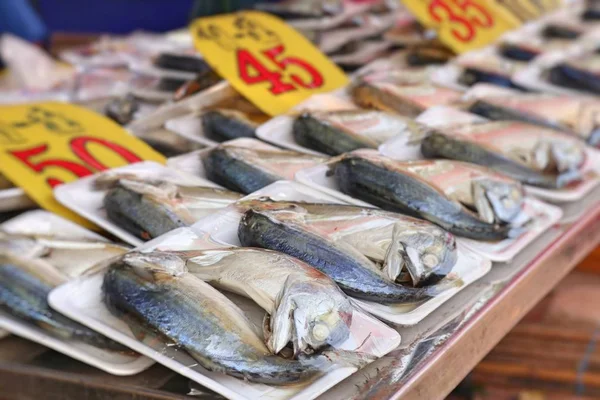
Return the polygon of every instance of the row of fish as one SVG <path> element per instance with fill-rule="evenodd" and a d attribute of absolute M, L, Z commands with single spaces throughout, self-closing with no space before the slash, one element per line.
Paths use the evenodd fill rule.
<path fill-rule="evenodd" d="M 95 263 L 125 253 L 127 248 L 108 243 L 89 240 L 74 240 L 49 237 L 0 233 L 0 310 L 20 320 L 33 325 L 58 338 L 82 343 L 109 351 L 132 354 L 131 350 L 80 324 L 62 315 L 50 307 L 47 300 L 48 295 L 54 288 L 70 279 L 85 273 L 85 269 L 93 267 Z"/>

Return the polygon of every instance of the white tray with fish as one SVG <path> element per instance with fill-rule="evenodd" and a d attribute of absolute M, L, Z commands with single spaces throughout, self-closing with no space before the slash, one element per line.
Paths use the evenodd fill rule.
<path fill-rule="evenodd" d="M 68 208 L 113 234 L 122 240 L 134 246 L 141 245 L 144 241 L 111 221 L 108 216 L 104 204 L 104 198 L 109 190 L 96 188 L 95 181 L 103 173 L 99 173 L 70 183 L 58 186 L 54 191 L 54 195 L 59 202 Z M 142 162 L 110 170 L 110 174 L 129 174 L 148 179 L 166 181 L 193 187 L 195 186 L 220 189 L 219 186 L 207 180 L 169 168 L 154 162 Z"/>
<path fill-rule="evenodd" d="M 278 180 L 293 180 L 296 173 L 300 170 L 323 162 L 328 158 L 286 149 L 282 149 L 253 138 L 240 138 L 224 142 L 212 147 L 173 158 L 167 161 L 167 165 L 174 168 L 193 175 L 210 180 L 232 191 L 247 194 L 251 193 Z"/>
<path fill-rule="evenodd" d="M 167 166 L 208 180 L 204 166 L 202 161 L 206 156 L 215 146 L 207 147 L 193 152 L 170 158 L 167 161 Z M 240 138 L 225 142 L 222 144 L 230 144 L 239 147 L 249 148 L 263 150 L 279 150 L 279 148 L 256 139 L 248 138 Z"/>
<path fill-rule="evenodd" d="M 106 270 L 69 283 L 53 291 L 50 296 L 51 304 L 65 314 L 119 342 L 125 344 L 182 375 L 230 399 L 313 399 L 356 371 L 356 367 L 334 368 L 324 375 L 304 384 L 277 387 L 264 384 L 252 383 L 220 373 L 209 371 L 200 366 L 196 360 L 185 351 L 163 341 L 150 334 L 143 336 L 135 335 L 130 326 L 112 314 L 105 305 L 102 299 L 102 284 Z M 400 344 L 400 337 L 397 332 L 368 315 L 356 310 L 354 314 L 350 336 L 341 346 L 341 350 L 352 351 L 358 348 L 364 352 L 380 358 Z M 207 234 L 194 232 L 187 228 L 181 228 L 145 244 L 139 250 L 143 252 L 158 251 L 179 251 L 217 249 L 231 247 L 212 240 Z M 228 298 L 236 304 L 255 325 L 261 326 L 265 312 L 253 302 L 234 294 L 227 294 Z"/>
<path fill-rule="evenodd" d="M 463 244 L 479 254 L 495 262 L 508 262 L 524 249 L 538 236 L 561 219 L 562 213 L 560 208 L 542 202 L 532 197 L 525 197 L 523 206 L 523 210 L 518 217 L 518 221 L 526 221 L 526 230 L 517 237 L 496 241 L 481 241 L 463 238 L 457 238 Z M 342 201 L 352 204 L 363 206 L 372 206 L 371 204 L 342 193 L 334 177 L 328 175 L 329 167 L 326 163 L 312 168 L 301 171 L 295 176 L 298 181 L 315 189 L 336 197 Z"/>
<path fill-rule="evenodd" d="M 256 138 L 256 130 L 259 125 L 258 121 L 263 122 L 269 117 L 239 95 L 213 104 L 208 104 L 204 107 L 191 113 L 187 113 L 167 120 L 164 125 L 166 129 L 170 130 L 192 141 L 208 146 L 239 138 Z"/>
<path fill-rule="evenodd" d="M 114 375 L 134 375 L 150 367 L 155 362 L 143 356 L 105 350 L 74 339 L 55 336 L 41 328 L 2 311 L 0 315 L 0 327 L 14 334 L 43 345 L 75 359 Z M 68 245 L 70 241 L 83 240 L 82 244 L 92 240 L 98 243 L 108 243 L 104 238 L 56 215 L 42 210 L 35 210 L 20 215 L 0 225 L 1 230 L 10 234 L 18 235 L 39 236 L 43 238 L 54 237 L 65 240 L 64 244 Z M 94 249 L 85 253 L 89 256 L 83 256 L 76 254 L 70 256 L 67 249 L 57 249 L 56 253 L 64 253 L 64 258 L 57 254 L 49 254 L 48 259 L 51 264 L 54 260 L 60 265 L 56 267 L 60 272 L 70 277 L 93 265 L 95 261 L 107 258 Z M 72 268 L 67 265 L 77 263 Z M 109 252 L 108 257 L 113 256 Z"/>
<path fill-rule="evenodd" d="M 297 106 L 287 115 L 280 115 L 275 117 L 258 127 L 256 134 L 258 138 L 281 147 L 309 154 L 322 155 L 322 153 L 309 149 L 298 144 L 295 140 L 292 131 L 294 120 L 302 111 L 329 111 L 354 110 L 358 108 L 347 98 L 339 94 L 335 93 L 333 94 L 322 94 L 313 96 Z"/>
<path fill-rule="evenodd" d="M 439 295 L 417 305 L 403 306 L 383 305 L 368 301 L 354 300 L 357 305 L 381 319 L 405 326 L 416 324 L 459 291 L 486 274 L 491 269 L 491 262 L 467 249 L 461 245 L 458 251 L 458 259 L 449 279 L 439 284 L 443 287 L 450 281 L 451 288 Z M 254 199 L 264 197 L 279 201 L 300 201 L 318 203 L 353 204 L 297 182 L 281 181 L 270 185 L 243 199 Z M 213 239 L 221 242 L 239 246 L 238 228 L 242 214 L 234 205 L 201 220 L 192 227 L 196 231 L 209 233 Z M 452 280 L 461 283 L 459 287 L 452 287 Z"/>
<path fill-rule="evenodd" d="M 526 185 L 527 192 L 539 198 L 554 203 L 561 203 L 578 201 L 600 184 L 600 151 L 589 146 L 584 147 L 585 159 L 579 170 L 582 176 L 582 181 L 574 183 L 560 189 L 550 189 Z M 417 121 L 434 128 L 451 127 L 455 125 L 484 123 L 490 121 L 486 119 L 473 114 L 447 107 L 435 107 L 419 115 Z M 379 151 L 386 156 L 401 161 L 424 159 L 418 145 L 412 144 L 409 147 L 401 137 L 397 137 L 388 141 L 379 147 Z M 571 136 L 565 135 L 566 139 L 574 140 Z"/>

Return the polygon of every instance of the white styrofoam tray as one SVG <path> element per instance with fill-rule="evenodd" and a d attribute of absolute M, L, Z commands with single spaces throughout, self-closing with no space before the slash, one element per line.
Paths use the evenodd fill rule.
<path fill-rule="evenodd" d="M 11 333 L 40 344 L 80 361 L 114 375 L 134 375 L 150 367 L 155 361 L 142 356 L 122 354 L 101 349 L 73 340 L 64 339 L 53 336 L 46 331 L 36 326 L 23 321 L 5 312 L 0 312 L 0 327 Z M 35 210 L 20 215 L 2 224 L 1 229 L 7 232 L 15 234 L 42 235 L 58 235 L 62 238 L 104 240 L 104 238 L 54 214 L 41 210 Z"/>
<path fill-rule="evenodd" d="M 559 221 L 562 215 L 562 209 L 545 203 L 531 197 L 526 197 L 523 212 L 530 221 L 525 232 L 516 238 L 511 238 L 496 242 L 479 241 L 458 237 L 457 241 L 479 254 L 495 262 L 508 262 L 544 231 Z M 325 163 L 317 166 L 299 171 L 296 175 L 296 179 L 300 182 L 315 189 L 326 193 L 350 204 L 373 207 L 373 205 L 347 195 L 341 192 L 333 176 L 327 176 L 329 166 Z"/>
<path fill-rule="evenodd" d="M 64 314 L 113 339 L 153 359 L 176 372 L 230 399 L 270 399 L 274 400 L 293 399 L 313 399 L 356 371 L 355 367 L 343 367 L 334 369 L 315 380 L 303 385 L 280 387 L 251 383 L 222 374 L 208 371 L 203 368 L 187 353 L 165 343 L 153 336 L 147 336 L 141 341 L 135 338 L 128 325 L 110 313 L 103 303 L 101 289 L 104 272 L 84 277 L 61 286 L 50 293 L 50 304 Z M 353 315 L 353 319 L 350 338 L 339 347 L 345 350 L 359 350 L 380 357 L 400 345 L 400 337 L 397 332 L 368 315 L 356 310 Z M 149 242 L 137 250 L 145 251 L 160 250 L 183 250 L 231 247 L 215 241 L 206 234 L 196 233 L 188 228 L 179 228 Z M 224 293 L 243 310 L 251 321 L 260 327 L 265 313 L 254 302 L 233 294 Z"/>
<path fill-rule="evenodd" d="M 167 166 L 175 169 L 204 179 L 208 179 L 202 161 L 215 146 L 213 146 L 167 159 Z M 280 149 L 256 139 L 250 138 L 240 138 L 224 142 L 221 144 L 230 144 L 238 147 L 251 148 L 262 150 L 278 150 Z"/>
<path fill-rule="evenodd" d="M 381 319 L 403 326 L 416 324 L 459 291 L 487 273 L 491 267 L 490 261 L 472 252 L 461 245 L 459 249 L 459 255 L 457 263 L 452 272 L 455 278 L 462 280 L 461 286 L 447 290 L 441 295 L 417 305 L 383 305 L 352 299 L 358 306 Z M 347 203 L 335 197 L 309 187 L 297 182 L 287 181 L 278 181 L 244 198 L 257 198 L 266 196 L 276 200 L 300 201 L 343 204 Z M 195 231 L 208 233 L 215 240 L 236 246 L 240 245 L 237 232 L 241 214 L 234 206 L 229 206 L 210 216 L 204 218 L 192 226 Z"/>
<path fill-rule="evenodd" d="M 319 155 L 323 154 L 297 144 L 293 137 L 292 128 L 295 117 L 295 115 L 302 111 L 320 111 L 325 110 L 332 111 L 357 109 L 357 106 L 340 93 L 335 92 L 330 94 L 322 94 L 313 96 L 304 102 L 295 107 L 290 114 L 276 116 L 258 127 L 256 134 L 258 138 L 281 147 L 309 154 Z"/>
<path fill-rule="evenodd" d="M 571 187 L 560 189 L 546 189 L 527 185 L 526 189 L 529 194 L 552 203 L 563 203 L 577 201 L 581 199 L 600 184 L 600 150 L 586 146 L 586 160 L 581 169 L 584 178 L 582 182 Z M 441 127 L 445 125 L 483 122 L 487 120 L 476 115 L 444 106 L 438 106 L 427 110 L 418 117 L 417 121 L 432 127 Z M 420 151 L 420 145 L 407 147 L 400 136 L 384 142 L 379 148 L 379 152 L 387 157 L 401 161 L 424 159 Z"/>
<path fill-rule="evenodd" d="M 94 188 L 94 181 L 101 173 L 82 178 L 76 181 L 61 185 L 54 189 L 55 198 L 63 205 L 85 218 L 91 221 L 126 242 L 134 246 L 138 246 L 144 243 L 141 239 L 137 238 L 108 219 L 102 203 L 107 190 L 98 190 Z M 191 185 L 220 188 L 220 186 L 210 181 L 166 167 L 158 163 L 146 161 L 112 169 L 111 172 L 128 172 L 157 179 L 166 179 Z"/>

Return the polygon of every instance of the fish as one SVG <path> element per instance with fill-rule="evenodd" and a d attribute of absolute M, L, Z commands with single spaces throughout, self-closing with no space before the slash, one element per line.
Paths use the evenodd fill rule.
<path fill-rule="evenodd" d="M 548 69 L 545 74 L 550 82 L 556 85 L 569 88 L 588 93 L 595 94 L 600 94 L 600 68 L 597 67 L 600 65 L 600 55 L 596 54 L 591 54 L 584 57 L 559 63 Z"/>
<path fill-rule="evenodd" d="M 149 240 L 177 228 L 189 226 L 216 209 L 224 207 L 238 200 L 242 195 L 225 189 L 192 185 L 166 180 L 146 178 L 126 173 L 106 173 L 99 176 L 95 182 L 96 189 L 108 189 L 103 201 L 108 219 L 135 236 L 144 240 Z"/>
<path fill-rule="evenodd" d="M 63 276 L 46 263 L 32 259 L 26 259 L 11 255 L 3 254 L 0 257 L 0 310 L 42 329 L 52 335 L 61 339 L 77 341 L 105 350 L 119 352 L 132 352 L 124 346 L 111 340 L 100 334 L 72 320 L 52 309 L 47 302 L 47 298 L 51 290 L 65 281 Z"/>
<path fill-rule="evenodd" d="M 529 92 L 529 89 L 513 81 L 510 76 L 495 72 L 489 71 L 474 67 L 465 67 L 462 73 L 458 78 L 458 82 L 466 86 L 472 86 L 478 83 L 487 83 L 507 88 L 515 89 L 524 92 Z"/>
<path fill-rule="evenodd" d="M 537 126 L 513 121 L 502 121 L 444 127 L 442 131 L 436 131 L 424 139 L 421 145 L 421 153 L 428 158 L 445 158 L 468 162 L 488 167 L 525 184 L 544 188 L 557 189 L 581 181 L 582 175 L 580 169 L 586 158 L 585 145 L 578 140 L 567 135 Z"/>
<path fill-rule="evenodd" d="M 276 3 L 268 2 L 255 3 L 254 8 L 261 11 L 270 13 L 284 19 L 295 19 L 318 18 L 323 18 L 332 15 L 336 15 L 342 12 L 344 7 L 341 1 L 337 0 L 331 0 L 317 1 L 313 0 L 303 1 L 288 0 Z"/>
<path fill-rule="evenodd" d="M 243 246 L 266 248 L 282 252 L 297 258 L 318 269 L 336 282 L 345 293 L 354 298 L 390 304 L 423 302 L 437 295 L 445 289 L 429 285 L 437 283 L 447 276 L 457 261 L 457 252 L 454 236 L 432 224 L 402 215 L 371 208 L 344 205 L 274 201 L 267 198 L 244 201 L 236 204 L 244 213 L 238 228 L 238 237 Z M 394 283 L 403 269 L 407 269 L 411 276 L 414 288 Z M 392 254 L 390 250 L 391 242 L 398 251 Z"/>
<path fill-rule="evenodd" d="M 514 92 L 505 94 L 491 93 L 487 95 L 480 95 L 465 107 L 467 111 L 495 121 L 508 120 L 519 121 L 544 127 L 568 133 L 580 138 L 590 145 L 595 147 L 600 146 L 600 103 L 594 99 L 562 94 L 539 94 Z"/>
<path fill-rule="evenodd" d="M 509 59 L 515 61 L 530 62 L 540 54 L 540 52 L 538 49 L 528 48 L 520 44 L 516 44 L 504 42 L 505 43 L 500 44 L 498 50 L 501 56 Z"/>
<path fill-rule="evenodd" d="M 200 57 L 189 55 L 166 53 L 161 53 L 153 61 L 154 66 L 163 69 L 173 70 L 196 73 L 201 73 L 210 70 L 210 66 Z"/>
<path fill-rule="evenodd" d="M 151 259 L 141 260 L 137 257 L 126 256 L 112 263 L 105 273 L 102 286 L 103 300 L 110 312 L 126 321 L 134 329 L 147 329 L 157 333 L 185 351 L 207 370 L 225 374 L 251 382 L 272 385 L 280 385 L 300 383 L 320 376 L 332 367 L 333 363 L 325 352 L 296 359 L 288 359 L 272 354 L 255 331 L 252 324 L 238 307 L 213 287 L 188 272 L 184 261 L 177 257 L 167 257 L 158 263 Z M 365 363 L 373 360 L 354 355 L 357 363 Z"/>
<path fill-rule="evenodd" d="M 293 134 L 296 142 L 303 146 L 322 153 L 334 156 L 361 148 L 368 148 L 375 149 L 387 140 L 397 136 L 403 135 L 408 137 L 410 142 L 420 139 L 426 134 L 427 128 L 406 117 L 386 112 L 371 110 L 346 110 L 342 111 L 322 112 L 307 112 L 297 117 L 293 125 Z"/>
<path fill-rule="evenodd" d="M 304 154 L 299 152 L 276 149 L 262 149 L 237 146 L 233 144 L 226 143 L 218 146 L 209 151 L 207 155 L 201 158 L 208 178 L 213 181 L 233 191 L 247 194 L 251 193 L 279 180 L 293 180 L 296 172 L 302 169 L 311 167 L 326 161 L 325 157 Z"/>
<path fill-rule="evenodd" d="M 582 32 L 573 28 L 563 25 L 549 24 L 544 27 L 540 33 L 543 38 L 550 39 L 558 39 L 575 40 L 581 36 Z"/>
<path fill-rule="evenodd" d="M 223 79 L 214 71 L 209 69 L 203 72 L 198 73 L 198 75 L 192 80 L 186 82 L 182 85 L 178 87 L 173 96 L 173 101 L 179 101 L 181 100 L 215 85 Z"/>
<path fill-rule="evenodd" d="M 172 157 L 204 148 L 204 146 L 196 142 L 190 140 L 171 131 L 161 128 L 159 128 L 138 133 L 136 133 L 136 136 L 157 151 L 166 157 Z"/>
<path fill-rule="evenodd" d="M 432 65 L 440 65 L 444 64 L 454 57 L 454 53 L 448 48 L 441 46 L 416 46 L 418 47 L 411 48 L 407 50 L 406 59 L 408 66 L 413 67 L 420 67 Z"/>
<path fill-rule="evenodd" d="M 406 167 L 406 164 L 379 155 L 374 152 L 359 152 L 345 154 L 330 164 L 329 174 L 333 176 L 340 190 L 344 193 L 389 211 L 404 213 L 411 216 L 424 219 L 436 224 L 453 234 L 477 240 L 504 240 L 512 235 L 510 225 L 485 222 L 458 202 L 449 198 L 443 191 Z"/>
<path fill-rule="evenodd" d="M 462 95 L 460 92 L 450 89 L 441 87 L 428 83 L 420 83 L 396 84 L 388 82 L 368 82 L 363 79 L 359 79 L 350 89 L 350 94 L 354 102 L 358 105 L 365 108 L 372 108 L 413 118 L 417 117 L 421 113 L 430 107 L 437 105 L 444 105 L 459 100 Z"/>
<path fill-rule="evenodd" d="M 238 111 L 227 109 L 215 109 L 203 113 L 201 117 L 203 131 L 206 136 L 214 141 L 221 142 L 238 138 L 245 137 L 254 138 L 257 124 L 248 119 L 246 115 Z"/>
<path fill-rule="evenodd" d="M 131 93 L 123 97 L 113 99 L 107 103 L 104 109 L 104 114 L 116 122 L 121 125 L 126 125 L 134 119 L 134 115 L 138 112 L 140 106 L 139 102 Z"/>
<path fill-rule="evenodd" d="M 189 273 L 219 289 L 226 290 L 252 299 L 270 315 L 267 346 L 272 353 L 279 354 L 289 342 L 293 341 L 295 354 L 304 353 L 309 354 L 326 347 L 339 345 L 349 337 L 353 308 L 349 300 L 330 278 L 299 260 L 281 253 L 263 249 L 251 248 L 229 248 L 221 249 L 179 252 L 128 253 L 126 260 L 136 259 L 136 263 L 184 262 Z"/>
<path fill-rule="evenodd" d="M 102 261 L 122 254 L 129 251 L 128 247 L 106 241 L 84 237 L 74 237 L 54 235 L 46 235 L 0 232 L 0 254 L 15 254 L 21 257 L 39 259 L 48 263 L 67 278 L 75 278 L 85 274 L 92 270 L 95 265 Z"/>

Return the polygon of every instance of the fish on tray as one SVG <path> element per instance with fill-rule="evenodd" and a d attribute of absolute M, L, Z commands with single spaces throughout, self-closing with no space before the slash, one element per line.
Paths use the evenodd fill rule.
<path fill-rule="evenodd" d="M 293 134 L 296 142 L 305 147 L 330 155 L 336 155 L 362 148 L 368 148 L 375 149 L 384 142 L 394 137 L 402 135 L 407 137 L 409 142 L 420 141 L 426 134 L 427 128 L 409 118 L 392 113 L 374 110 L 342 110 L 344 111 L 315 112 L 307 112 L 297 117 L 293 125 Z"/>
<path fill-rule="evenodd" d="M 345 205 L 278 201 L 263 198 L 239 202 L 235 205 L 244 213 L 238 228 L 238 237 L 243 246 L 260 247 L 282 252 L 300 259 L 324 273 L 336 282 L 345 293 L 354 298 L 388 304 L 415 303 L 425 301 L 448 289 L 447 283 L 435 285 L 448 275 L 456 263 L 457 251 L 454 236 L 433 224 L 396 213 L 370 208 Z"/>
<path fill-rule="evenodd" d="M 429 161 L 403 162 L 390 159 L 373 151 L 362 150 L 343 155 L 330 164 L 330 172 L 342 192 L 390 211 L 400 212 L 430 221 L 454 234 L 478 240 L 502 240 L 518 233 L 510 224 L 521 211 L 523 192 L 519 183 L 483 168 L 460 163 L 450 163 L 442 161 L 433 162 Z"/>
<path fill-rule="evenodd" d="M 584 97 L 556 94 L 523 93 L 515 91 L 507 91 L 503 93 L 491 92 L 487 95 L 482 93 L 475 95 L 477 99 L 465 105 L 466 110 L 491 120 L 511 120 L 524 122 L 562 131 L 576 135 L 592 146 L 600 146 L 600 102 L 590 97 Z"/>
<path fill-rule="evenodd" d="M 325 161 L 325 157 L 310 155 L 294 151 L 275 149 L 260 149 L 238 146 L 232 143 L 224 143 L 212 149 L 202 160 L 207 175 L 209 179 L 231 190 L 246 194 L 251 193 L 279 180 L 293 180 L 296 172 L 302 169 L 311 167 Z"/>
<path fill-rule="evenodd" d="M 510 121 L 448 126 L 431 134 L 422 141 L 421 152 L 426 158 L 446 158 L 474 163 L 493 169 L 525 184 L 545 188 L 558 189 L 582 180 L 582 174 L 580 170 L 586 159 L 585 144 L 578 139 L 562 133 L 535 125 Z"/>
<path fill-rule="evenodd" d="M 150 130 L 136 134 L 136 136 L 158 152 L 167 157 L 172 157 L 200 149 L 204 147 L 198 143 L 190 140 L 173 132 L 163 128 L 157 128 L 159 129 Z"/>
<path fill-rule="evenodd" d="M 592 94 L 600 94 L 600 53 L 592 53 L 581 57 L 559 63 L 545 72 L 545 74 L 550 82 L 556 85 L 565 87 Z"/>
<path fill-rule="evenodd" d="M 255 132 L 258 125 L 247 117 L 247 115 L 239 111 L 230 109 L 212 109 L 201 114 L 202 129 L 205 136 L 212 140 L 219 142 L 245 137 L 250 138 L 256 137 Z"/>
<path fill-rule="evenodd" d="M 445 105 L 460 99 L 462 95 L 460 92 L 447 88 L 437 86 L 429 83 L 411 84 L 395 84 L 388 82 L 369 82 L 364 80 L 360 80 L 350 88 L 350 93 L 353 101 L 358 105 L 365 108 L 373 108 L 384 111 L 403 115 L 414 118 L 427 109 L 436 105 Z"/>
<path fill-rule="evenodd" d="M 134 254 L 113 262 L 105 274 L 102 287 L 104 302 L 112 313 L 125 321 L 134 329 L 147 330 L 160 335 L 184 350 L 202 366 L 210 371 L 222 373 L 251 382 L 273 385 L 280 385 L 300 383 L 322 375 L 338 363 L 360 366 L 372 361 L 372 357 L 363 354 L 331 350 L 311 355 L 302 355 L 297 359 L 287 359 L 271 353 L 241 309 L 210 285 L 187 271 L 186 263 L 179 257 L 145 257 Z"/>
<path fill-rule="evenodd" d="M 22 257 L 39 259 L 46 262 L 68 278 L 74 278 L 84 274 L 98 263 L 109 258 L 115 257 L 129 251 L 128 247 L 123 246 L 106 241 L 80 237 L 63 237 L 56 235 L 17 234 L 0 231 L 0 254 L 14 254 Z"/>
<path fill-rule="evenodd" d="M 224 207 L 234 202 L 240 198 L 240 194 L 225 189 L 197 186 L 189 186 L 179 182 L 143 177 L 130 173 L 114 173 L 108 172 L 99 176 L 94 183 L 96 189 L 108 189 L 103 201 L 108 219 L 135 236 L 144 240 L 149 240 L 177 228 L 191 225 L 201 218 L 211 213 L 216 209 Z"/>
<path fill-rule="evenodd" d="M 281 253 L 263 249 L 238 247 L 234 248 L 194 251 L 137 253 L 129 253 L 123 258 L 130 264 L 152 264 L 179 263 L 191 274 L 219 289 L 235 293 L 252 299 L 270 315 L 269 325 L 265 327 L 265 336 L 268 348 L 275 354 L 279 353 L 289 342 L 293 342 L 295 353 L 311 353 L 324 347 L 339 345 L 349 337 L 353 309 L 349 300 L 330 278 L 299 260 Z"/>
<path fill-rule="evenodd" d="M 47 302 L 47 298 L 51 290 L 65 282 L 64 276 L 47 263 L 37 260 L 18 257 L 14 255 L 2 254 L 0 258 L 0 310 L 28 323 L 32 324 L 57 337 L 66 340 L 73 340 L 105 350 L 123 352 L 131 352 L 127 348 L 84 326 L 66 317 L 52 309 Z"/>

